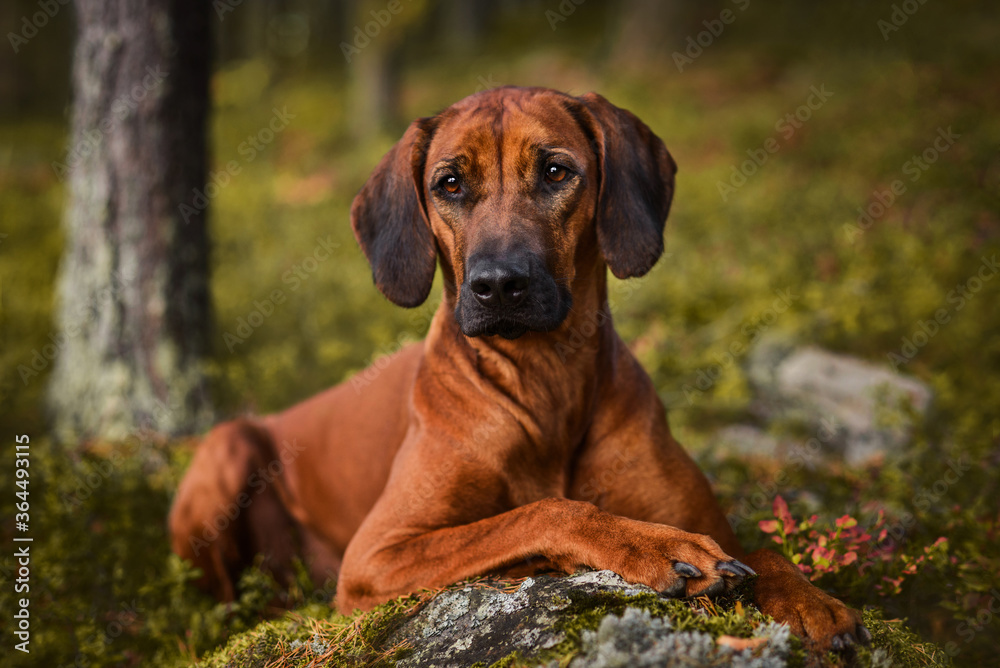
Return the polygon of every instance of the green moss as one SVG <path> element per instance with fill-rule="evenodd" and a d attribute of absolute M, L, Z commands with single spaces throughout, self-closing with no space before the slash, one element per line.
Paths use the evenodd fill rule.
<path fill-rule="evenodd" d="M 952 661 L 942 648 L 923 640 L 905 625 L 905 620 L 885 620 L 883 612 L 877 609 L 870 608 L 863 611 L 863 621 L 873 636 L 873 647 L 886 650 L 893 666 L 901 668 L 914 668 L 918 666 L 950 666 Z M 871 654 L 871 650 L 862 649 L 860 654 L 863 659 Z"/>
<path fill-rule="evenodd" d="M 609 614 L 620 616 L 630 607 L 647 611 L 655 617 L 667 618 L 677 631 L 698 631 L 707 633 L 715 638 L 725 634 L 740 637 L 750 637 L 754 629 L 767 619 L 754 608 L 743 604 L 741 599 L 746 595 L 745 582 L 741 588 L 713 604 L 711 609 L 704 608 L 696 601 L 670 599 L 666 600 L 652 594 L 629 595 L 613 592 L 578 598 L 564 611 L 565 615 L 557 625 L 557 629 L 566 633 L 566 639 L 552 650 L 552 657 L 572 657 L 581 649 L 583 632 L 596 630 L 602 619 Z"/>
<path fill-rule="evenodd" d="M 725 635 L 750 638 L 757 627 L 772 620 L 746 602 L 752 587 L 752 581 L 746 581 L 734 591 L 714 601 L 707 609 L 699 601 L 665 600 L 651 594 L 627 595 L 620 593 L 606 593 L 576 598 L 563 610 L 555 628 L 566 633 L 566 639 L 555 647 L 527 660 L 521 653 L 516 652 L 491 665 L 490 668 L 537 664 L 558 659 L 564 666 L 581 651 L 583 631 L 595 631 L 607 614 L 621 616 L 628 607 L 649 611 L 654 617 L 668 618 L 676 631 L 695 631 L 708 634 L 715 638 Z M 940 647 L 922 640 L 900 620 L 886 621 L 882 612 L 876 609 L 866 609 L 862 619 L 873 635 L 872 647 L 860 647 L 847 654 L 830 653 L 824 656 L 809 655 L 801 641 L 792 635 L 789 640 L 788 666 L 792 668 L 809 665 L 838 666 L 844 665 L 861 666 L 883 665 L 886 659 L 899 668 L 915 668 L 919 666 L 946 666 L 951 664 L 950 659 Z M 876 651 L 882 651 L 881 663 L 877 663 Z"/>
<path fill-rule="evenodd" d="M 342 615 L 323 604 L 310 604 L 285 613 L 280 619 L 262 622 L 250 630 L 236 636 L 201 662 L 207 668 L 256 668 L 279 659 L 288 667 L 314 665 L 317 660 L 333 665 L 361 668 L 379 668 L 391 666 L 407 654 L 407 646 L 387 646 L 388 639 L 408 616 L 414 612 L 421 599 L 415 595 L 387 602 L 365 613 L 349 616 Z"/>
<path fill-rule="evenodd" d="M 187 665 L 201 656 L 205 666 L 260 666 L 280 656 L 290 665 L 306 665 L 310 656 L 305 646 L 316 640 L 336 666 L 388 666 L 405 654 L 408 648 L 386 646 L 396 629 L 428 594 L 393 600 L 363 615 L 343 616 L 328 607 L 334 590 L 332 582 L 316 589 L 300 567 L 296 584 L 282 593 L 272 578 L 257 569 L 249 569 L 240 580 L 240 599 L 230 604 L 216 603 L 192 587 L 198 573 L 169 553 L 163 523 L 173 490 L 188 458 L 174 446 L 139 445 L 97 446 L 84 454 L 68 452 L 42 440 L 32 444 L 32 502 L 41 540 L 33 546 L 33 617 L 37 634 L 30 659 L 52 666 L 81 661 L 96 666 L 115 666 L 139 655 L 149 664 L 168 668 Z M 565 660 L 578 652 L 583 631 L 596 629 L 605 614 L 621 615 L 628 606 L 670 618 L 675 628 L 747 637 L 766 619 L 749 603 L 750 581 L 705 609 L 695 601 L 662 600 L 652 595 L 627 596 L 612 593 L 570 598 L 558 627 L 567 634 L 563 643 L 537 658 Z M 900 623 L 886 621 L 870 611 L 865 615 L 877 643 L 905 665 L 935 665 L 922 660 L 944 656 Z M 295 609 L 269 621 L 276 597 Z M 0 590 L 0 605 L 7 609 L 14 607 L 12 587 Z M 512 655 L 503 659 L 507 666 L 525 663 L 522 656 Z M 0 497 L 1 504 L 15 497 L 9 488 Z M 17 655 L 11 665 L 26 665 Z"/>
<path fill-rule="evenodd" d="M 515 652 L 510 655 L 498 661 L 491 664 L 489 668 L 513 668 L 524 665 L 529 665 L 529 664 L 519 652 Z M 539 658 L 531 662 L 531 665 L 537 665 L 543 661 L 543 659 Z"/>

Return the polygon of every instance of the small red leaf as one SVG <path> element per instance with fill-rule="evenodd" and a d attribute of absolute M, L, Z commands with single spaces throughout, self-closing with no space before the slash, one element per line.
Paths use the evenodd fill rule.
<path fill-rule="evenodd" d="M 759 522 L 759 528 L 766 533 L 775 533 L 778 528 L 778 520 L 763 520 Z"/>

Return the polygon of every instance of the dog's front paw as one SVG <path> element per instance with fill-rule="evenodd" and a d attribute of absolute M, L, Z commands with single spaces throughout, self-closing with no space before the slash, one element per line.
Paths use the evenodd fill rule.
<path fill-rule="evenodd" d="M 715 596 L 732 589 L 747 577 L 755 574 L 751 568 L 726 554 L 713 539 L 706 535 L 689 533 L 667 526 L 636 522 L 639 527 L 640 545 L 630 541 L 622 547 L 610 568 L 630 581 L 644 584 L 670 597 Z"/>
<path fill-rule="evenodd" d="M 804 579 L 790 574 L 781 573 L 759 577 L 754 587 L 754 601 L 758 608 L 778 621 L 789 625 L 793 633 L 802 638 L 810 649 L 820 651 L 846 649 L 858 643 L 869 645 L 872 637 L 863 623 L 860 612 L 849 607 L 837 599 L 827 594 Z"/>
<path fill-rule="evenodd" d="M 755 575 L 754 571 L 748 566 L 737 560 L 728 558 L 714 562 L 707 570 L 700 569 L 687 562 L 675 560 L 673 568 L 679 579 L 668 589 L 660 589 L 661 593 L 671 596 L 681 597 L 700 596 L 714 597 L 735 587 L 746 577 Z"/>

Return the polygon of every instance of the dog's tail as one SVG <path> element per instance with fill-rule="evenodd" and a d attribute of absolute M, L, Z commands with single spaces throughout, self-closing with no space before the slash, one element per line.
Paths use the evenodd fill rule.
<path fill-rule="evenodd" d="M 214 427 L 199 445 L 191 465 L 179 486 L 169 517 L 172 551 L 193 563 L 203 573 L 198 584 L 225 602 L 236 598 L 239 575 L 259 554 L 264 554 L 264 565 L 278 581 L 287 584 L 292 576 L 292 558 L 298 553 L 295 524 L 282 500 L 284 496 L 284 465 L 266 428 L 251 419 L 238 419 Z"/>

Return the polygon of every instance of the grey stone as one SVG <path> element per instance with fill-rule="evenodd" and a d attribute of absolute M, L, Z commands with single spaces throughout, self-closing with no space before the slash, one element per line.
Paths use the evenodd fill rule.
<path fill-rule="evenodd" d="M 516 651 L 527 657 L 557 645 L 565 639 L 564 634 L 553 629 L 560 613 L 572 604 L 573 598 L 611 591 L 628 594 L 655 593 L 647 587 L 627 583 L 619 576 L 609 571 L 594 571 L 561 578 L 546 576 L 525 579 L 515 592 L 509 593 L 486 586 L 470 587 L 446 592 L 434 598 L 394 634 L 391 644 L 405 640 L 416 649 L 397 665 L 410 667 L 431 666 L 440 667 L 467 666 L 480 661 L 490 664 Z"/>
<path fill-rule="evenodd" d="M 486 586 L 472 586 L 446 592 L 433 599 L 394 633 L 388 645 L 406 641 L 414 648 L 412 653 L 400 660 L 397 665 L 410 668 L 455 668 L 481 663 L 487 666 L 517 651 L 529 665 L 541 651 L 555 647 L 567 638 L 557 625 L 573 601 L 608 592 L 631 595 L 656 593 L 648 587 L 630 584 L 611 571 L 589 571 L 566 577 L 543 576 L 525 579 L 516 591 L 509 593 Z M 769 638 L 758 647 L 738 651 L 717 642 L 706 633 L 675 631 L 669 619 L 654 618 L 646 611 L 628 607 L 621 617 L 609 615 L 602 620 L 597 630 L 584 632 L 582 651 L 571 664 L 574 668 L 598 668 L 616 666 L 694 666 L 698 665 L 783 666 L 788 650 L 788 627 L 775 624 L 762 625 L 756 633 Z"/>
<path fill-rule="evenodd" d="M 428 602 L 417 614 L 398 629 L 390 640 L 390 644 L 405 641 L 414 648 L 413 652 L 399 662 L 399 666 L 417 667 L 424 666 L 467 666 L 480 661 L 489 664 L 515 651 L 529 655 L 563 641 L 561 634 L 552 631 L 551 627 L 557 618 L 552 608 L 565 607 L 566 592 L 557 595 L 547 577 L 540 582 L 528 577 L 514 592 L 509 593 L 486 586 L 466 587 L 460 590 L 447 591 Z"/>
<path fill-rule="evenodd" d="M 780 454 L 780 444 L 778 440 L 763 430 L 755 426 L 746 424 L 737 424 L 724 427 L 716 432 L 712 440 L 713 450 L 733 453 L 741 455 L 754 455 L 763 457 L 774 458 Z"/>
<path fill-rule="evenodd" d="M 825 453 L 841 456 L 849 463 L 858 464 L 877 456 L 897 451 L 908 441 L 914 420 L 928 411 L 932 401 L 932 392 L 926 384 L 864 360 L 823 350 L 814 346 L 797 347 L 787 340 L 765 337 L 749 355 L 748 377 L 757 395 L 754 405 L 755 412 L 766 420 L 799 424 L 818 437 Z"/>

